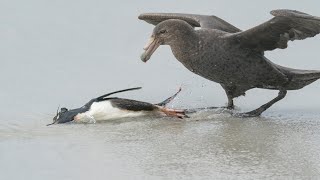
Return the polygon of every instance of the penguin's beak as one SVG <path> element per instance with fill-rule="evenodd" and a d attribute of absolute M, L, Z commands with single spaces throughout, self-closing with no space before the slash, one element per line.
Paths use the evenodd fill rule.
<path fill-rule="evenodd" d="M 53 123 L 48 124 L 45 126 L 51 126 L 49 125 L 57 124 L 57 122 L 53 122 Z"/>
<path fill-rule="evenodd" d="M 146 51 L 141 55 L 141 59 L 143 62 L 147 62 L 150 58 L 152 55 L 161 44 L 161 41 L 158 39 L 153 35 L 152 35 L 149 40 L 148 42 L 143 49 Z"/>
<path fill-rule="evenodd" d="M 57 124 L 58 123 L 59 115 L 59 107 L 60 107 L 59 105 L 56 113 L 56 116 L 54 116 L 53 121 L 53 123 L 47 124 L 47 126 L 54 125 L 52 124 Z"/>

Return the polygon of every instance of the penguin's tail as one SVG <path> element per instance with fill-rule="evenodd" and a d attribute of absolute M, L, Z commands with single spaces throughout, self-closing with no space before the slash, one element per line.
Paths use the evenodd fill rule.
<path fill-rule="evenodd" d="M 155 104 L 155 105 L 164 107 L 172 101 L 181 91 L 182 90 L 181 87 L 177 90 L 179 91 L 177 92 L 173 95 L 162 102 L 161 102 L 157 104 Z"/>

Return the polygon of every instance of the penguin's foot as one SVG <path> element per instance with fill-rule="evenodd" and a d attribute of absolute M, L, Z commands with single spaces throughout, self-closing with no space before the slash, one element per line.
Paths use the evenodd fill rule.
<path fill-rule="evenodd" d="M 165 107 L 162 107 L 160 108 L 161 112 L 162 112 L 166 115 L 170 117 L 176 117 L 181 119 L 185 118 L 189 118 L 186 114 L 185 110 L 181 110 L 171 109 Z"/>

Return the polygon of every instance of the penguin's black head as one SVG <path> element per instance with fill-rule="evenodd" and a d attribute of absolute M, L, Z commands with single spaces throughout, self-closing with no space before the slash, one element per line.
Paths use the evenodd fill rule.
<path fill-rule="evenodd" d="M 56 115 L 53 119 L 53 123 L 47 125 L 47 126 L 55 124 L 66 123 L 74 120 L 75 116 L 76 116 L 89 110 L 91 106 L 94 102 L 98 102 L 103 101 L 108 99 L 109 98 L 105 98 L 109 96 L 117 93 L 129 91 L 141 89 L 141 87 L 135 87 L 137 88 L 133 88 L 125 89 L 109 93 L 96 98 L 90 100 L 90 101 L 80 108 L 68 110 L 67 108 L 61 108 L 59 113 L 59 107 L 56 114 Z"/>
<path fill-rule="evenodd" d="M 48 125 L 64 123 L 66 123 L 74 120 L 74 118 L 78 113 L 78 111 L 74 110 L 69 110 L 66 108 L 61 108 L 59 113 L 59 110 L 58 110 L 56 115 L 53 119 L 53 123 L 49 124 Z"/>

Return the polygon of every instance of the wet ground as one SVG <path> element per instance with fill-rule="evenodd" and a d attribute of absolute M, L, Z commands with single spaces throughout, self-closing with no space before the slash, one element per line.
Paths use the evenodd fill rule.
<path fill-rule="evenodd" d="M 44 125 L 51 120 L 38 119 L 23 126 L 14 123 L 6 124 L 0 124 L 0 167 L 2 179 L 119 179 L 210 179 L 215 178 L 232 179 L 297 178 L 295 179 L 319 178 L 320 174 L 320 114 L 315 113 L 307 115 L 287 112 L 283 114 L 272 112 L 261 118 L 236 118 L 227 113 L 218 111 L 203 111 L 192 115 L 190 119 L 182 120 L 167 118 L 152 119 L 142 118 L 117 120 L 94 124 L 66 124 L 51 126 Z"/>

